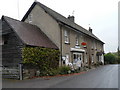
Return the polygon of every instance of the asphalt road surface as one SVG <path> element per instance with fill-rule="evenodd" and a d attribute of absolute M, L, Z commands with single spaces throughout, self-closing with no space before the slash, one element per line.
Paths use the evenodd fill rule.
<path fill-rule="evenodd" d="M 118 88 L 120 83 L 118 83 L 118 75 L 119 77 L 118 71 L 120 71 L 120 69 L 117 64 L 113 65 L 108 65 L 97 67 L 99 68 L 89 70 L 89 71 L 79 75 L 66 76 L 58 77 L 54 77 L 46 79 L 44 78 L 40 78 L 28 80 L 24 80 L 20 81 L 16 80 L 3 80 L 2 84 L 3 88 Z"/>

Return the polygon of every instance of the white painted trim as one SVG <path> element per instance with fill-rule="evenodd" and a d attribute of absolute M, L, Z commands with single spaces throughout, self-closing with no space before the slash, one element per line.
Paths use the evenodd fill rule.
<path fill-rule="evenodd" d="M 71 48 L 71 51 L 83 52 L 85 52 L 85 50 L 83 49 L 75 48 Z"/>
<path fill-rule="evenodd" d="M 83 53 L 77 52 L 73 52 L 73 54 L 83 55 L 81 54 Z"/>

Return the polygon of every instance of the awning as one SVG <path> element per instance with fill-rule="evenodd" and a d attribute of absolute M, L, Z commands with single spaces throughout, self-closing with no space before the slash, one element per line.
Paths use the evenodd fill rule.
<path fill-rule="evenodd" d="M 83 49 L 75 48 L 71 48 L 71 52 L 83 52 L 84 54 L 85 50 Z"/>

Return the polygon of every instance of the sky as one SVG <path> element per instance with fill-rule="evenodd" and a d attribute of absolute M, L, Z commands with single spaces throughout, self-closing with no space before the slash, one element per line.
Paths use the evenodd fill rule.
<path fill-rule="evenodd" d="M 75 23 L 76 23 L 81 26 L 88 30 L 89 26 L 93 29 L 93 34 L 94 34 L 101 40 L 105 43 L 104 47 L 105 53 L 112 52 L 113 52 L 117 51 L 118 43 L 118 3 L 120 0 L 36 0 L 38 1 L 52 9 L 66 17 L 68 17 L 68 15 L 74 15 L 75 17 Z M 8 16 L 15 19 L 21 20 L 22 18 L 25 14 L 29 8 L 35 0 L 0 0 L 0 17 L 3 15 Z"/>

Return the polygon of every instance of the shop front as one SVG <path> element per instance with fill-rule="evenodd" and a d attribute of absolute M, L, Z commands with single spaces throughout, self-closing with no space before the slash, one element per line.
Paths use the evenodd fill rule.
<path fill-rule="evenodd" d="M 77 48 L 71 48 L 72 58 L 72 62 L 73 66 L 75 69 L 80 68 L 82 67 L 84 63 L 85 51 L 85 50 Z"/>

